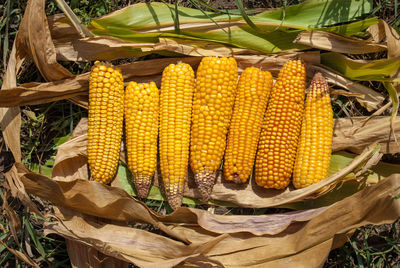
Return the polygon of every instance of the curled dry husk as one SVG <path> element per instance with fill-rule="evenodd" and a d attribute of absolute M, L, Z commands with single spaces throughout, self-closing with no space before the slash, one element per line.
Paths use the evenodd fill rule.
<path fill-rule="evenodd" d="M 322 198 L 342 192 L 353 181 L 357 186 L 320 206 L 288 213 L 258 216 L 254 215 L 227 216 L 217 215 L 203 210 L 183 207 L 168 216 L 156 213 L 122 189 L 119 183 L 121 176 L 110 186 L 88 181 L 86 146 L 87 123 L 84 118 L 78 125 L 70 139 L 59 148 L 52 178 L 30 171 L 22 163 L 19 137 L 20 129 L 20 112 L 17 106 L 43 103 L 65 99 L 87 108 L 87 73 L 74 76 L 56 60 L 85 61 L 96 59 L 107 60 L 132 56 L 132 51 L 139 47 L 142 52 L 167 51 L 180 57 L 135 62 L 121 65 L 126 81 L 135 80 L 139 82 L 153 80 L 159 82 L 162 69 L 169 64 L 181 60 L 196 67 L 202 56 L 211 55 L 228 56 L 235 55 L 241 70 L 248 66 L 253 65 L 267 69 L 276 74 L 287 59 L 300 57 L 308 64 L 308 77 L 321 68 L 332 82 L 356 94 L 360 103 L 370 110 L 376 110 L 384 99 L 382 95 L 319 65 L 319 52 L 294 52 L 270 56 L 256 55 L 254 51 L 238 48 L 228 48 L 223 45 L 161 38 L 158 43 L 134 44 L 108 37 L 82 38 L 63 17 L 58 15 L 47 20 L 44 14 L 44 1 L 28 1 L 26 11 L 13 48 L 0 94 L 0 117 L 4 140 L 17 162 L 5 174 L 7 185 L 14 196 L 19 198 L 31 211 L 54 220 L 45 223 L 45 234 L 56 233 L 65 237 L 72 267 L 128 267 L 128 262 L 144 267 L 185 267 L 189 266 L 232 267 L 277 267 L 314 267 L 322 265 L 330 250 L 342 245 L 355 228 L 367 224 L 380 224 L 392 222 L 400 216 L 400 200 L 394 198 L 400 195 L 400 175 L 386 173 L 374 168 L 383 153 L 398 153 L 400 149 L 393 136 L 399 134 L 398 121 L 394 130 L 391 134 L 388 127 L 390 119 L 386 117 L 373 118 L 367 121 L 361 118 L 335 120 L 334 150 L 349 150 L 360 154 L 339 171 L 320 183 L 302 190 L 266 191 L 255 187 L 253 181 L 243 186 L 226 184 L 219 178 L 211 198 L 216 202 L 224 201 L 226 205 L 260 208 L 276 206 L 299 207 L 299 201 L 318 203 Z M 47 82 L 41 83 L 34 82 L 16 86 L 16 76 L 25 59 L 32 59 Z M 44 215 L 30 199 L 29 194 L 33 194 L 51 202 L 55 213 Z M 317 43 L 326 50 L 333 40 L 341 44 L 340 49 L 345 49 L 343 38 L 327 34 Z M 147 223 L 157 228 L 154 232 L 130 226 L 134 223 Z M 371 186 L 365 171 L 372 171 L 382 180 Z M 384 49 L 383 45 L 356 41 L 362 45 L 376 51 Z M 198 193 L 188 186 L 184 196 L 198 198 Z M 302 42 L 309 37 L 304 34 Z M 335 186 L 342 184 L 342 190 Z"/>

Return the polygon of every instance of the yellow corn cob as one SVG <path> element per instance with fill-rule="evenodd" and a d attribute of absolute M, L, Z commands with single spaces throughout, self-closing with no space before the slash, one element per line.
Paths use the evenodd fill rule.
<path fill-rule="evenodd" d="M 133 176 L 133 180 L 139 197 L 143 198 L 147 197 L 148 192 L 151 185 L 152 179 L 156 169 L 157 159 L 157 144 L 159 109 L 159 92 L 155 82 L 143 83 L 130 82 L 126 88 L 125 97 L 125 129 L 127 153 L 128 165 Z"/>
<path fill-rule="evenodd" d="M 237 92 L 232 120 L 230 126 L 228 137 L 228 141 L 224 161 L 224 171 L 225 179 L 238 183 L 242 183 L 246 182 L 252 172 L 263 119 L 267 105 L 270 92 L 273 84 L 273 80 L 270 72 L 261 70 L 254 67 L 249 67 L 244 70 L 240 77 L 237 88 Z"/>
<path fill-rule="evenodd" d="M 329 93 L 329 88 L 327 82 L 321 73 L 317 73 L 314 77 L 311 83 L 310 90 L 306 98 L 305 111 L 303 119 L 299 144 L 294 168 L 293 179 L 293 183 L 296 188 L 303 188 L 326 178 L 327 176 L 330 164 L 333 129 L 333 113 Z"/>
<path fill-rule="evenodd" d="M 97 181 L 107 184 L 113 179 L 118 165 L 123 127 L 123 116 L 124 88 L 123 79 L 120 70 L 111 65 L 96 61 L 91 70 L 89 81 L 89 98 L 88 121 L 88 162 L 92 178 Z"/>
<path fill-rule="evenodd" d="M 300 60 L 293 60 L 286 63 L 281 70 L 272 91 L 262 128 L 256 159 L 255 177 L 257 185 L 267 188 L 283 189 L 289 184 L 297 149 L 304 109 L 304 104 L 306 77 L 305 68 L 303 64 Z"/>
<path fill-rule="evenodd" d="M 159 144 L 161 173 L 167 198 L 170 205 L 174 210 L 181 206 L 184 184 L 186 178 L 189 155 L 190 133 L 192 106 L 194 87 L 194 72 L 190 65 L 183 63 L 176 64 L 171 64 L 164 69 L 162 77 L 160 97 L 160 140 Z"/>
<path fill-rule="evenodd" d="M 226 137 L 232 114 L 238 74 L 236 61 L 232 58 L 204 57 L 201 62 L 198 68 L 193 104 L 193 112 L 191 136 L 191 144 L 190 161 L 191 167 L 195 175 L 195 181 L 204 200 L 208 200 L 214 184 L 216 176 L 216 172 L 221 164 L 226 144 Z"/>

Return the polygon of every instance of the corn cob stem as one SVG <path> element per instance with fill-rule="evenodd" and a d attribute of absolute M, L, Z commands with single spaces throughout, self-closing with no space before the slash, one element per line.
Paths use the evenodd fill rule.
<path fill-rule="evenodd" d="M 91 70 L 89 81 L 89 98 L 88 121 L 88 163 L 93 180 L 107 184 L 113 179 L 118 165 L 123 127 L 123 116 L 124 90 L 123 79 L 119 69 L 114 68 L 114 66 L 96 61 Z"/>
<path fill-rule="evenodd" d="M 187 168 L 189 157 L 190 131 L 193 95 L 194 89 L 194 72 L 190 65 L 183 63 L 176 64 L 171 64 L 164 69 L 162 77 L 160 99 L 160 159 L 161 173 L 167 198 L 171 208 L 175 210 L 181 206 L 184 187 L 187 174 Z"/>
<path fill-rule="evenodd" d="M 256 160 L 255 178 L 258 185 L 267 188 L 283 189 L 289 184 L 297 149 L 304 109 L 305 85 L 306 74 L 304 64 L 299 60 L 294 60 L 286 63 L 281 70 L 273 88 L 262 128 L 261 135 Z"/>
<path fill-rule="evenodd" d="M 201 62 L 198 68 L 193 104 L 193 112 L 191 136 L 191 141 L 190 164 L 195 176 L 195 180 L 202 196 L 203 200 L 208 200 L 214 184 L 216 176 L 216 172 L 221 164 L 226 144 L 226 137 L 232 114 L 238 74 L 236 61 L 232 58 L 204 57 Z"/>
<path fill-rule="evenodd" d="M 224 171 L 225 179 L 237 183 L 242 183 L 246 182 L 252 172 L 263 119 L 267 105 L 270 92 L 272 88 L 273 82 L 271 74 L 267 71 L 263 71 L 254 67 L 249 67 L 244 70 L 241 75 L 238 84 L 237 92 L 232 120 L 229 131 L 228 140 L 224 161 Z"/>
<path fill-rule="evenodd" d="M 320 181 L 326 178 L 329 170 L 333 130 L 333 113 L 329 93 L 329 88 L 327 82 L 321 73 L 316 73 L 311 83 L 310 90 L 307 95 L 305 111 L 302 126 L 299 145 L 294 168 L 293 179 L 293 183 L 296 188 L 303 188 Z"/>
<path fill-rule="evenodd" d="M 159 92 L 154 82 L 146 83 L 142 83 L 130 82 L 126 88 L 125 97 L 125 129 L 128 165 L 133 176 L 133 180 L 139 197 L 143 198 L 147 197 L 156 168 L 157 160 L 157 144 L 158 128 L 159 106 Z"/>

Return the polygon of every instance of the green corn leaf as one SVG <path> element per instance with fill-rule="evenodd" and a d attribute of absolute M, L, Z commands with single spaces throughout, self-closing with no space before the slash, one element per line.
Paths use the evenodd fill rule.
<path fill-rule="evenodd" d="M 352 1 L 354 0 L 341 0 L 343 1 L 331 0 L 324 1 L 316 0 L 309 0 L 297 5 L 293 5 L 278 9 L 274 11 L 267 11 L 252 17 L 253 22 L 257 24 L 274 24 L 283 27 L 293 28 L 307 30 L 329 26 L 341 23 L 345 23 L 357 20 L 362 16 L 372 11 L 372 1 L 368 0 Z"/>
<path fill-rule="evenodd" d="M 194 9 L 156 2 L 136 4 L 103 17 L 91 21 L 90 29 L 96 36 L 104 35 L 113 36 L 126 41 L 141 43 L 156 43 L 160 37 L 178 38 L 216 42 L 236 47 L 253 49 L 265 53 L 276 53 L 284 51 L 307 49 L 304 45 L 294 44 L 293 41 L 300 31 L 317 29 L 330 31 L 350 36 L 354 34 L 359 34 L 369 26 L 377 22 L 376 18 L 346 24 L 370 12 L 372 8 L 371 1 L 361 0 L 347 0 L 343 1 L 333 0 L 324 1 L 314 0 L 309 0 L 298 5 L 294 5 L 272 11 L 268 11 L 252 16 L 241 10 L 241 16 L 237 15 L 212 12 L 207 12 L 201 9 Z M 335 10 L 335 17 L 331 14 Z M 343 24 L 340 26 L 332 26 L 337 24 Z M 179 32 L 178 30 L 177 23 L 179 23 Z M 240 1 L 238 1 L 240 12 Z"/>
<path fill-rule="evenodd" d="M 390 97 L 392 101 L 392 106 L 391 123 L 390 123 L 392 131 L 394 130 L 394 121 L 396 117 L 397 113 L 399 109 L 399 98 L 398 93 L 396 89 L 392 84 L 392 83 L 387 82 L 383 82 L 383 84 L 388 92 Z M 395 133 L 393 133 L 395 141 L 396 140 L 397 140 Z"/>
<path fill-rule="evenodd" d="M 321 54 L 321 63 L 339 72 L 348 78 L 353 80 L 366 81 L 380 81 L 385 82 L 392 81 L 396 81 L 400 82 L 400 79 L 396 78 L 389 77 L 400 68 L 400 58 L 384 59 L 369 61 L 363 61 L 353 60 L 339 53 L 330 52 Z"/>

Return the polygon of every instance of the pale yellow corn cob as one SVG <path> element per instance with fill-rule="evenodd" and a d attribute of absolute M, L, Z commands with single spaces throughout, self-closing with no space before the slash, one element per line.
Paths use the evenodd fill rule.
<path fill-rule="evenodd" d="M 194 72 L 190 65 L 183 63 L 171 64 L 164 69 L 162 77 L 160 99 L 160 142 L 159 144 L 161 173 L 167 198 L 171 208 L 176 209 L 181 206 L 185 180 L 186 180 L 189 156 L 190 133 L 192 106 L 194 87 Z"/>
<path fill-rule="evenodd" d="M 125 129 L 127 153 L 128 165 L 133 176 L 133 180 L 139 197 L 143 198 L 147 197 L 156 168 L 157 162 L 157 145 L 159 109 L 159 90 L 154 82 L 146 83 L 142 83 L 130 82 L 126 88 L 125 97 Z"/>
<path fill-rule="evenodd" d="M 89 96 L 88 119 L 88 162 L 92 178 L 97 181 L 107 184 L 111 182 L 115 175 L 117 169 L 119 158 L 123 127 L 124 84 L 120 70 L 111 65 L 96 61 L 91 69 L 89 81 Z"/>
<path fill-rule="evenodd" d="M 321 73 L 316 73 L 311 83 L 310 90 L 307 95 L 304 114 L 301 131 L 300 140 L 295 163 L 293 177 L 293 183 L 296 188 L 303 188 L 320 181 L 326 178 L 329 170 L 332 146 L 333 124 L 333 114 L 329 92 L 329 88 L 327 82 Z"/>

